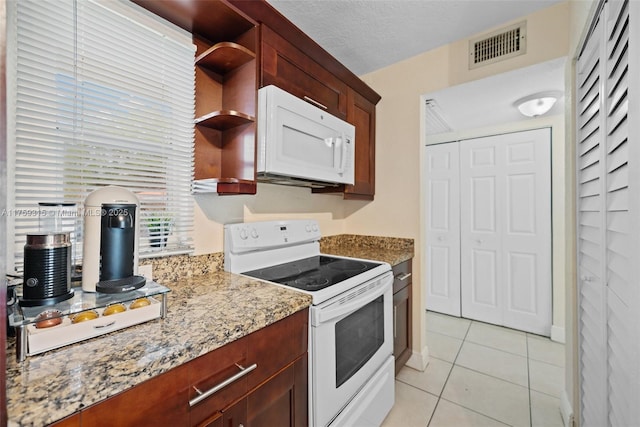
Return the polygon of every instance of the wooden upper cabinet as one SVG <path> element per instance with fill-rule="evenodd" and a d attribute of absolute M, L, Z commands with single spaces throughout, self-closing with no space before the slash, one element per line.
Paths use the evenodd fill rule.
<path fill-rule="evenodd" d="M 355 185 L 334 187 L 313 191 L 322 192 L 343 192 L 345 199 L 373 200 L 375 185 L 375 106 L 381 98 L 378 94 L 265 1 L 261 0 L 132 0 L 158 15 L 191 32 L 198 49 L 195 64 L 196 74 L 195 191 L 207 191 L 214 189 L 221 194 L 254 194 L 256 190 L 256 154 L 257 88 L 269 85 L 275 85 L 338 117 L 348 121 L 356 126 Z"/>
<path fill-rule="evenodd" d="M 296 96 L 338 117 L 345 119 L 347 115 L 347 85 L 270 28 L 263 24 L 261 28 L 261 51 L 260 86 L 275 85 Z"/>
<path fill-rule="evenodd" d="M 356 130 L 355 138 L 356 142 L 355 163 L 355 181 L 354 185 L 347 185 L 344 189 L 344 199 L 373 200 L 375 192 L 375 106 L 376 105 L 349 87 L 348 96 L 348 100 L 347 121 L 354 125 Z"/>

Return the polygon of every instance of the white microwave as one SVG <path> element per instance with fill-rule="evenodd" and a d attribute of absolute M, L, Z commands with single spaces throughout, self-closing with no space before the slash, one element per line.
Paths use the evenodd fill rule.
<path fill-rule="evenodd" d="M 272 183 L 316 187 L 323 187 L 354 183 L 355 127 L 323 110 L 271 84 L 258 90 L 258 138 L 257 171 L 258 180 Z"/>

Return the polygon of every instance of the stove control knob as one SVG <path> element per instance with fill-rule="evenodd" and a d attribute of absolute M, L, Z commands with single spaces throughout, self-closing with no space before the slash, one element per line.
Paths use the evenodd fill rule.
<path fill-rule="evenodd" d="M 318 226 L 315 224 L 313 224 L 312 227 L 312 231 L 317 232 L 318 230 Z"/>
<path fill-rule="evenodd" d="M 251 231 L 251 237 L 255 239 L 257 239 L 259 236 L 258 232 L 254 227 Z"/>
<path fill-rule="evenodd" d="M 305 227 L 305 228 L 307 232 L 311 232 L 312 230 L 311 224 L 307 224 Z"/>
<path fill-rule="evenodd" d="M 240 229 L 239 235 L 242 240 L 246 240 L 248 237 L 247 230 L 243 228 L 244 229 Z"/>

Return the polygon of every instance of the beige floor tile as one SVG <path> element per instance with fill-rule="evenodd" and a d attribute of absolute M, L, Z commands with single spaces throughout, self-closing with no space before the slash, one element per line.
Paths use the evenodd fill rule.
<path fill-rule="evenodd" d="M 465 337 L 471 322 L 470 320 L 456 317 L 434 312 L 427 311 L 426 320 L 426 328 L 431 331 L 461 339 Z"/>
<path fill-rule="evenodd" d="M 508 425 L 458 405 L 443 399 L 440 399 L 428 427 L 503 427 Z"/>
<path fill-rule="evenodd" d="M 489 417 L 513 426 L 530 426 L 529 405 L 529 392 L 527 388 L 461 367 L 454 366 L 442 394 L 442 398 L 465 407 Z"/>
<path fill-rule="evenodd" d="M 438 399 L 436 396 L 413 387 L 398 381 L 395 382 L 395 403 L 392 409 L 383 422 L 381 427 L 426 427 L 432 415 Z"/>
<path fill-rule="evenodd" d="M 430 331 L 426 331 L 426 341 L 429 351 L 429 356 L 444 360 L 450 362 L 454 361 L 462 344 L 463 341 L 449 336 Z"/>
<path fill-rule="evenodd" d="M 456 365 L 462 366 L 483 373 L 526 387 L 528 387 L 528 366 L 526 357 L 465 341 L 463 344 L 456 360 Z"/>
<path fill-rule="evenodd" d="M 529 371 L 530 385 L 531 389 L 559 398 L 564 387 L 564 368 L 534 360 L 529 360 Z"/>
<path fill-rule="evenodd" d="M 466 340 L 472 342 L 523 356 L 527 356 L 527 350 L 526 333 L 502 327 L 474 321 L 471 325 L 467 334 Z"/>
<path fill-rule="evenodd" d="M 560 411 L 560 399 L 532 390 L 531 393 L 531 405 L 532 427 L 564 427 L 564 425 Z"/>
<path fill-rule="evenodd" d="M 564 344 L 558 343 L 546 338 L 528 334 L 527 336 L 528 350 L 529 358 L 563 367 L 565 365 L 565 348 Z"/>
<path fill-rule="evenodd" d="M 438 396 L 440 395 L 452 367 L 451 363 L 432 357 L 431 357 L 425 371 L 421 372 L 405 366 L 400 371 L 397 377 L 398 380 Z"/>

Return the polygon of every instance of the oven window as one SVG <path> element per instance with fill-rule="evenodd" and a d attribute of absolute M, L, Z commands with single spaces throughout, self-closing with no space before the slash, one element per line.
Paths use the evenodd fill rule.
<path fill-rule="evenodd" d="M 339 387 L 356 373 L 376 352 L 384 343 L 384 316 L 383 295 L 358 310 L 335 324 L 336 352 L 336 387 Z"/>

